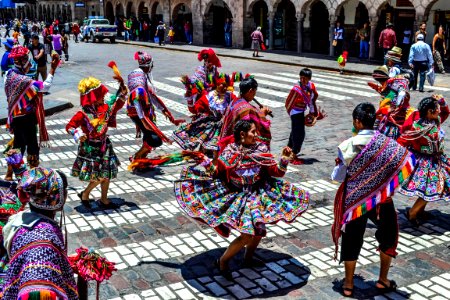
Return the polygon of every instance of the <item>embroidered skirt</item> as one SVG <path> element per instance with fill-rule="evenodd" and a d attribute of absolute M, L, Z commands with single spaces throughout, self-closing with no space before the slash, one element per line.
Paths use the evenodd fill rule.
<path fill-rule="evenodd" d="M 219 137 L 223 122 L 216 117 L 212 116 L 201 115 L 201 116 L 194 120 L 190 123 L 181 125 L 178 129 L 173 132 L 172 137 L 184 150 L 191 150 L 193 151 L 199 148 L 212 151 L 219 150 L 217 145 Z"/>
<path fill-rule="evenodd" d="M 102 179 L 112 179 L 117 177 L 118 169 L 120 163 L 113 149 L 111 141 L 107 138 L 105 142 L 99 141 L 87 141 L 81 144 L 80 144 L 77 157 L 73 165 L 71 175 L 78 178 L 82 181 L 96 181 Z"/>
<path fill-rule="evenodd" d="M 212 178 L 204 172 L 192 167 L 185 167 L 182 171 L 180 180 L 175 182 L 175 192 L 177 201 L 186 214 L 213 227 L 221 236 L 228 237 L 231 229 L 235 229 L 241 233 L 260 236 L 266 236 L 266 224 L 273 224 L 279 221 L 291 222 L 308 208 L 309 200 L 309 193 L 287 182 L 274 178 L 270 178 L 259 184 L 251 186 L 251 190 L 245 190 L 226 185 L 222 180 Z"/>
<path fill-rule="evenodd" d="M 427 201 L 436 201 L 441 200 L 450 201 L 450 160 L 445 154 L 433 156 L 427 155 L 415 154 L 416 160 L 415 168 L 409 178 L 403 182 L 400 193 L 407 196 L 415 196 L 420 197 Z"/>

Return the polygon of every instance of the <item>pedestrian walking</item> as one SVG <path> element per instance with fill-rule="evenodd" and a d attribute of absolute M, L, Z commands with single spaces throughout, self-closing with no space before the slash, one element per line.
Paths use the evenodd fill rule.
<path fill-rule="evenodd" d="M 419 41 L 418 40 L 418 35 L 421 34 L 422 34 L 424 38 L 423 39 L 425 42 L 426 40 L 427 33 L 426 28 L 427 26 L 425 22 L 422 22 L 419 27 L 419 29 L 420 30 L 416 31 L 415 36 L 415 42 Z"/>
<path fill-rule="evenodd" d="M 264 42 L 264 39 L 262 34 L 261 31 L 261 27 L 257 27 L 255 31 L 251 34 L 252 43 L 251 48 L 253 51 L 253 57 L 259 57 L 259 52 L 261 49 L 261 44 L 265 43 Z"/>
<path fill-rule="evenodd" d="M 158 42 L 160 46 L 163 45 L 165 45 L 165 30 L 166 32 L 165 23 L 164 25 L 162 21 L 159 21 L 159 25 L 157 27 L 155 35 L 156 36 L 158 37 Z"/>
<path fill-rule="evenodd" d="M 186 21 L 184 25 L 184 29 L 186 38 L 186 43 L 191 44 L 192 44 L 192 27 L 190 22 L 188 21 Z"/>
<path fill-rule="evenodd" d="M 369 57 L 369 48 L 370 34 L 370 30 L 368 26 L 368 23 L 366 22 L 361 29 L 358 30 L 355 38 L 355 42 L 359 37 L 360 45 L 359 59 L 368 59 Z"/>
<path fill-rule="evenodd" d="M 312 71 L 308 68 L 302 68 L 299 74 L 299 79 L 298 83 L 294 85 L 285 101 L 285 107 L 291 120 L 291 132 L 289 138 L 288 147 L 292 149 L 294 156 L 292 164 L 297 165 L 302 164 L 301 160 L 298 156 L 300 153 L 305 136 L 305 113 L 308 109 L 313 116 L 317 116 L 318 110 L 316 104 L 318 93 L 314 84 L 311 80 L 312 76 Z"/>
<path fill-rule="evenodd" d="M 334 55 L 337 56 L 341 55 L 342 51 L 343 51 L 344 41 L 344 29 L 341 25 L 341 21 L 337 21 L 335 25 L 334 32 L 333 44 L 334 48 Z"/>
<path fill-rule="evenodd" d="M 61 33 L 61 39 L 62 45 L 61 43 L 63 54 L 64 52 L 65 61 L 68 61 L 69 59 L 69 47 L 68 36 L 65 32 L 65 30 L 62 30 Z"/>
<path fill-rule="evenodd" d="M 5 51 L 2 57 L 1 66 L 2 77 L 5 73 L 14 66 L 14 59 L 10 57 L 9 57 L 11 50 L 14 46 L 14 40 L 10 38 L 7 39 L 7 40 L 3 42 L 3 44 L 5 47 Z"/>
<path fill-rule="evenodd" d="M 3 242 L 10 259 L 2 292 L 2 299 L 60 299 L 75 300 L 79 299 L 75 277 L 67 256 L 67 245 L 61 228 L 56 218 L 56 213 L 63 210 L 67 195 L 68 182 L 66 177 L 62 172 L 40 167 L 27 170 L 20 169 L 21 164 L 18 164 L 17 171 L 24 172 L 18 176 L 19 181 L 17 189 L 29 195 L 29 205 L 30 211 L 21 212 L 10 217 L 3 229 Z"/>
<path fill-rule="evenodd" d="M 7 22 L 5 29 L 5 30 L 4 38 L 8 38 L 6 37 L 10 38 L 11 22 Z"/>
<path fill-rule="evenodd" d="M 81 110 L 74 115 L 66 126 L 66 131 L 73 136 L 75 142 L 79 144 L 77 157 L 72 168 L 71 175 L 84 182 L 88 182 L 88 185 L 78 196 L 85 207 L 90 208 L 89 196 L 91 192 L 96 186 L 100 185 L 101 189 L 101 197 L 98 205 L 107 209 L 115 206 L 108 198 L 108 193 L 110 180 L 117 177 L 118 169 L 120 163 L 115 153 L 111 142 L 107 133 L 109 127 L 116 127 L 116 117 L 117 113 L 123 106 L 126 100 L 127 94 L 127 89 L 123 81 L 119 81 L 120 89 L 116 96 L 110 96 L 106 97 L 108 90 L 99 80 L 93 77 L 83 78 L 79 83 L 78 88 L 80 95 L 80 100 Z"/>
<path fill-rule="evenodd" d="M 226 47 L 231 47 L 232 43 L 232 23 L 230 19 L 231 18 L 226 18 L 224 26 L 225 44 Z"/>
<path fill-rule="evenodd" d="M 438 31 L 435 35 L 432 43 L 433 57 L 439 72 L 444 74 L 445 72 L 443 61 L 447 53 L 445 40 L 444 29 L 442 25 L 440 25 L 438 29 Z"/>
<path fill-rule="evenodd" d="M 407 219 L 415 226 L 419 226 L 420 222 L 427 219 L 426 207 L 429 202 L 444 201 L 450 201 L 450 164 L 444 150 L 445 143 L 444 138 L 445 134 L 443 130 L 442 125 L 448 118 L 450 111 L 446 101 L 442 95 L 433 95 L 432 97 L 428 97 L 421 100 L 418 106 L 418 111 L 411 115 L 402 128 L 402 134 L 397 141 L 414 153 L 417 161 L 416 165 L 408 179 L 403 182 L 401 191 L 399 192 L 410 197 L 418 197 L 413 206 L 405 211 Z"/>
<path fill-rule="evenodd" d="M 412 39 L 412 30 L 406 26 L 405 27 L 403 32 L 402 49 L 404 53 L 409 53 L 411 45 Z"/>
<path fill-rule="evenodd" d="M 257 139 L 257 126 L 252 119 L 238 121 L 235 125 L 233 135 L 235 141 L 227 146 L 215 162 L 205 158 L 204 165 L 206 172 L 196 168 L 183 168 L 180 179 L 175 182 L 175 195 L 178 203 L 183 211 L 192 218 L 200 220 L 215 229 L 217 233 L 226 238 L 230 236 L 231 230 L 236 230 L 240 235 L 232 241 L 221 257 L 215 260 L 215 265 L 221 275 L 228 280 L 233 280 L 232 272 L 229 265 L 232 258 L 245 248 L 244 258 L 242 264 L 242 268 L 256 268 L 265 266 L 265 262 L 254 257 L 255 252 L 261 240 L 267 233 L 266 224 L 274 224 L 280 221 L 292 222 L 308 209 L 309 201 L 309 193 L 286 181 L 273 177 L 283 177 L 286 172 L 288 164 L 293 151 L 287 147 L 283 148 L 279 162 L 270 154 L 268 146 Z"/>
<path fill-rule="evenodd" d="M 126 19 L 125 17 L 123 22 L 124 32 L 124 41 L 128 41 L 130 39 L 131 23 L 132 25 L 131 19 Z"/>
<path fill-rule="evenodd" d="M 51 25 L 47 24 L 44 29 L 42 34 L 43 38 L 44 46 L 45 50 L 45 54 L 50 56 L 51 58 L 51 53 L 53 49 L 52 42 L 52 36 L 50 32 L 50 26 Z"/>
<path fill-rule="evenodd" d="M 344 262 L 345 270 L 345 277 L 343 281 L 342 294 L 346 297 L 352 297 L 354 289 L 354 275 L 357 262 L 363 243 L 363 239 L 368 219 L 375 225 L 377 230 L 375 236 L 379 244 L 377 249 L 380 254 L 380 273 L 375 286 L 379 293 L 387 293 L 395 290 L 397 286 L 394 280 L 387 279 L 392 259 L 397 255 L 396 250 L 399 238 L 397 216 L 392 197 L 400 182 L 406 179 L 414 166 L 414 158 L 406 149 L 393 140 L 388 138 L 374 129 L 376 114 L 375 107 L 370 103 L 359 103 L 352 112 L 354 130 L 358 131 L 357 135 L 345 141 L 338 146 L 338 156 L 336 160 L 336 166 L 332 174 L 332 180 L 343 182 L 336 194 L 334 206 L 334 223 L 332 227 L 332 234 L 335 245 L 335 260 L 337 257 L 339 240 L 342 236 L 341 250 L 339 262 Z"/>
<path fill-rule="evenodd" d="M 389 50 L 393 47 L 397 45 L 396 32 L 393 30 L 394 26 L 392 23 L 387 23 L 386 29 L 383 30 L 380 35 L 378 43 L 379 47 L 383 49 L 383 55 L 385 56 Z"/>
<path fill-rule="evenodd" d="M 75 44 L 76 43 L 78 43 L 79 35 L 81 33 L 80 28 L 77 22 L 74 22 L 72 27 L 72 31 L 74 35 Z"/>
<path fill-rule="evenodd" d="M 130 92 L 127 104 L 127 114 L 135 124 L 137 129 L 143 133 L 143 143 L 140 149 L 134 155 L 130 157 L 130 160 L 145 158 L 154 148 L 159 147 L 165 142 L 169 141 L 155 124 L 156 118 L 155 106 L 176 126 L 185 121 L 175 119 L 172 114 L 161 99 L 156 95 L 156 91 L 151 80 L 151 74 L 153 67 L 153 60 L 151 56 L 145 52 L 140 51 L 135 53 L 134 59 L 138 61 L 139 68 L 132 71 L 128 76 L 128 85 Z"/>
<path fill-rule="evenodd" d="M 413 44 L 410 50 L 408 62 L 411 68 L 413 68 L 414 73 L 414 77 L 413 90 L 417 90 L 417 79 L 420 73 L 419 88 L 419 92 L 424 92 L 424 88 L 425 78 L 426 72 L 432 68 L 434 63 L 430 46 L 424 42 L 424 36 L 421 34 L 417 34 L 417 42 Z"/>
<path fill-rule="evenodd" d="M 172 25 L 171 27 L 170 25 L 168 35 L 169 42 L 170 44 L 174 44 L 174 41 L 175 31 Z"/>
<path fill-rule="evenodd" d="M 37 65 L 37 69 L 36 73 L 35 80 L 39 80 L 39 74 L 44 82 L 47 78 L 47 57 L 45 53 L 45 48 L 43 44 L 39 42 L 39 36 L 37 35 L 33 35 L 31 39 L 31 44 L 29 47 L 30 52 L 33 57 L 33 59 Z"/>
<path fill-rule="evenodd" d="M 62 47 L 63 49 L 62 41 L 62 37 L 59 33 L 58 29 L 55 28 L 53 31 L 52 38 L 53 45 L 53 49 L 57 52 L 59 56 L 62 56 Z"/>

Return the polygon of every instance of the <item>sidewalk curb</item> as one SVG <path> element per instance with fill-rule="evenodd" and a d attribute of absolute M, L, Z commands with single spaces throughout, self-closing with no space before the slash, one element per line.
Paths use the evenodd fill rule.
<path fill-rule="evenodd" d="M 62 103 L 52 107 L 45 109 L 45 116 L 49 116 L 67 109 L 73 108 L 74 106 L 72 103 L 68 102 L 67 102 L 57 101 Z M 0 117 L 0 125 L 5 125 L 7 122 L 7 117 Z"/>
<path fill-rule="evenodd" d="M 334 67 L 318 66 L 313 64 L 283 61 L 279 61 L 271 59 L 261 59 L 250 57 L 245 57 L 237 55 L 224 53 L 220 53 L 220 51 L 217 51 L 217 54 L 223 57 L 254 60 L 254 61 L 265 62 L 294 66 L 305 67 L 323 70 L 329 71 L 340 72 L 339 68 Z M 121 40 L 116 40 L 116 43 L 121 44 L 139 46 L 143 47 L 152 48 L 162 49 L 161 46 L 154 44 L 150 43 L 146 44 L 141 44 L 130 41 L 126 42 Z M 371 76 L 372 74 L 371 72 L 367 72 L 354 70 L 346 70 L 345 73 L 350 74 L 363 75 L 367 75 Z M 183 52 L 198 53 L 197 50 L 186 49 L 170 48 L 165 47 L 166 50 Z M 282 54 L 288 57 L 292 55 Z M 300 57 L 299 55 L 294 57 Z"/>

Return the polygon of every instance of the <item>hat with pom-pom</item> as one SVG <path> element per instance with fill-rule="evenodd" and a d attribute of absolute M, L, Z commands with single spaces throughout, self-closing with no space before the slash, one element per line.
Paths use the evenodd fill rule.
<path fill-rule="evenodd" d="M 139 51 L 135 53 L 134 58 L 134 59 L 138 61 L 139 67 L 152 67 L 153 65 L 153 60 L 151 55 L 143 51 Z"/>

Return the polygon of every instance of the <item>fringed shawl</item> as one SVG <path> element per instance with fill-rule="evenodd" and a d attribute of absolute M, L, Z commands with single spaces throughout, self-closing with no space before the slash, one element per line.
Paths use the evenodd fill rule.
<path fill-rule="evenodd" d="M 395 191 L 412 172 L 415 162 L 414 156 L 403 147 L 393 140 L 384 136 L 377 131 L 371 140 L 348 166 L 346 180 L 342 184 L 336 194 L 334 208 L 334 223 L 332 227 L 332 234 L 333 240 L 336 246 L 336 255 L 338 250 L 338 242 L 344 225 L 355 219 L 360 217 L 373 209 L 379 204 L 385 203 L 387 199 L 393 195 Z"/>

